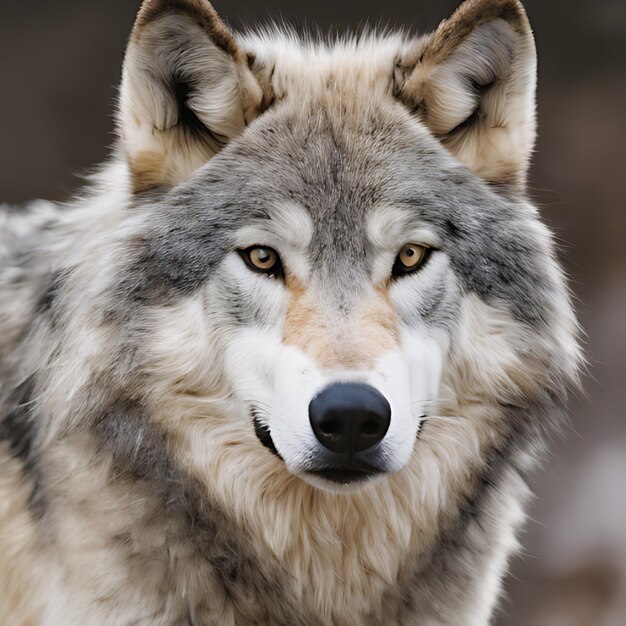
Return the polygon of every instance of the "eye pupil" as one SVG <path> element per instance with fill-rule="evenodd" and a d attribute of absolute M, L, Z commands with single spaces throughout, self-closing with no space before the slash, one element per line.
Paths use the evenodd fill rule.
<path fill-rule="evenodd" d="M 274 259 L 275 253 L 270 250 L 262 248 L 256 248 L 251 251 L 250 256 L 252 263 L 259 268 L 266 269 L 274 264 Z"/>

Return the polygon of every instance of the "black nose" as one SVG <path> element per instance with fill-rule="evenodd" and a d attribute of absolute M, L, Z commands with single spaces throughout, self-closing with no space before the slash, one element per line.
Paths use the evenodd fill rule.
<path fill-rule="evenodd" d="M 391 413 L 390 405 L 383 395 L 371 386 L 359 383 L 336 383 L 325 388 L 314 397 L 309 406 L 309 414 L 311 425 L 316 437 L 323 446 L 333 452 L 350 456 L 373 447 L 383 439 L 390 425 Z"/>

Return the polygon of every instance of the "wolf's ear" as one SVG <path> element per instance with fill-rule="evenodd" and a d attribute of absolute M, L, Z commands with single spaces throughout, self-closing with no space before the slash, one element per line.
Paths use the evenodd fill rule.
<path fill-rule="evenodd" d="M 466 0 L 449 19 L 443 21 L 435 32 L 421 39 L 398 60 L 394 73 L 394 94 L 412 111 L 419 116 L 435 136 L 463 163 L 491 183 L 523 188 L 535 136 L 535 107 L 536 57 L 533 36 L 524 8 L 518 0 Z"/>
<path fill-rule="evenodd" d="M 243 129 L 246 123 L 256 116 L 263 99 L 262 90 L 249 67 L 253 62 L 240 47 L 235 38 L 206 0 L 145 0 L 140 10 L 126 51 L 118 116 L 118 128 L 129 165 L 134 192 L 154 187 L 175 185 L 185 180 Z"/>

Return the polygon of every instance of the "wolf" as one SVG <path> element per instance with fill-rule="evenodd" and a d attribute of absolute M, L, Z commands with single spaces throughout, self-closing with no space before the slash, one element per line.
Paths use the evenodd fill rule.
<path fill-rule="evenodd" d="M 547 436 L 561 423 L 581 362 L 578 327 L 552 237 L 526 193 L 526 177 L 535 135 L 535 47 L 527 16 L 518 0 L 467 0 L 430 35 L 368 32 L 325 40 L 277 28 L 234 34 L 205 0 L 146 0 L 140 8 L 126 51 L 117 112 L 117 141 L 110 158 L 79 197 L 64 206 L 42 201 L 0 211 L 0 623 L 7 625 L 365 625 L 476 626 L 490 624 L 529 494 L 526 475 L 540 460 Z"/>

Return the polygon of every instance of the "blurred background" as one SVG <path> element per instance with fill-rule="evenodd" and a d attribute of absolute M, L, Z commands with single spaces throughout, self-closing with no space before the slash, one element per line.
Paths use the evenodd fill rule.
<path fill-rule="evenodd" d="M 589 368 L 584 395 L 572 401 L 571 428 L 554 442 L 544 468 L 532 480 L 536 495 L 523 537 L 524 553 L 513 562 L 497 626 L 625 626 L 626 617 L 626 207 L 626 0 L 526 0 L 525 4 L 535 31 L 539 58 L 539 139 L 531 175 L 531 193 L 560 241 L 561 258 L 569 274 L 581 322 L 586 332 Z M 0 0 L 0 132 L 0 201 L 19 203 L 36 197 L 65 200 L 81 185 L 77 175 L 104 159 L 112 140 L 112 115 L 124 48 L 140 0 L 71 0 L 15 2 Z M 277 19 L 302 27 L 340 30 L 365 24 L 408 25 L 423 33 L 432 29 L 457 6 L 457 0 L 384 0 L 338 0 L 215 0 L 214 6 L 233 27 Z"/>

